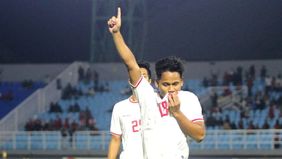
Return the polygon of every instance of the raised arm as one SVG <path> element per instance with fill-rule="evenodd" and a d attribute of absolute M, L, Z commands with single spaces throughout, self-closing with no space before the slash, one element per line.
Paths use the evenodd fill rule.
<path fill-rule="evenodd" d="M 131 84 L 135 85 L 138 81 L 140 79 L 141 75 L 140 69 L 137 63 L 134 55 L 130 49 L 128 47 L 125 42 L 121 33 L 120 34 L 121 22 L 121 10 L 119 7 L 118 10 L 117 16 L 114 16 L 108 20 L 108 24 L 109 30 L 112 35 L 114 42 L 115 45 L 120 56 L 127 68 Z"/>

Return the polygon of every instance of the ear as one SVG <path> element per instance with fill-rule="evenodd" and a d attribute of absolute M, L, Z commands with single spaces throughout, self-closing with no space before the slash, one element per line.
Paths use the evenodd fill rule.
<path fill-rule="evenodd" d="M 158 81 L 156 79 L 154 82 L 156 88 L 158 88 Z"/>
<path fill-rule="evenodd" d="M 182 78 L 181 83 L 181 87 L 185 86 L 184 85 L 184 82 Z"/>
<path fill-rule="evenodd" d="M 148 79 L 148 81 L 151 85 L 152 82 L 152 79 Z"/>

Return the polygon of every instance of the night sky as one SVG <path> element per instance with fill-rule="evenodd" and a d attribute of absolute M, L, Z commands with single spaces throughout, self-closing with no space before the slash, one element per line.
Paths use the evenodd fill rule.
<path fill-rule="evenodd" d="M 163 56 L 172 55 L 176 55 L 188 60 L 225 60 L 258 59 L 274 59 L 278 58 L 282 59 L 282 0 L 146 0 L 148 12 L 147 11 L 148 32 L 145 47 L 144 59 L 153 61 Z M 0 0 L 0 63 L 36 63 L 47 62 L 51 63 L 81 61 L 89 61 L 91 14 L 92 0 Z"/>

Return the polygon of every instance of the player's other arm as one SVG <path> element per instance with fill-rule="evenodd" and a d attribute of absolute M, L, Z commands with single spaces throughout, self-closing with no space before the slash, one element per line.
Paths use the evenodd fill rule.
<path fill-rule="evenodd" d="M 106 159 L 116 159 L 118 155 L 120 147 L 121 141 L 121 137 L 118 135 L 116 135 L 112 134 L 111 140 L 109 144 L 108 154 L 108 158 Z"/>
<path fill-rule="evenodd" d="M 185 115 L 180 109 L 180 101 L 177 95 L 175 94 L 170 94 L 172 95 L 168 97 L 169 101 L 170 112 L 171 112 L 177 121 L 181 129 L 184 134 L 189 136 L 195 140 L 195 141 L 200 142 L 204 139 L 206 131 L 205 130 L 205 126 L 203 118 L 199 116 L 203 116 L 201 115 L 195 115 L 200 117 L 201 118 L 196 118 L 193 120 L 189 120 Z M 198 108 L 200 108 L 200 104 L 196 98 L 194 98 L 194 104 L 198 105 Z M 198 114 L 201 114 L 201 109 L 199 109 L 198 113 L 197 111 L 194 113 Z"/>
<path fill-rule="evenodd" d="M 204 139 L 205 135 L 205 125 L 203 120 L 199 121 L 192 121 L 188 119 L 187 118 L 182 112 L 177 112 L 179 113 L 175 113 L 174 115 L 181 129 L 184 134 L 188 135 L 195 140 L 195 141 L 200 142 Z"/>
<path fill-rule="evenodd" d="M 121 10 L 119 7 L 118 10 L 117 16 L 114 16 L 108 20 L 108 22 L 109 30 L 112 35 L 114 42 L 114 43 L 121 58 L 126 66 L 128 70 L 130 80 L 131 84 L 136 85 L 141 76 L 140 68 L 139 67 L 137 63 L 134 55 L 131 50 L 130 50 L 126 44 L 120 31 L 121 23 Z"/>

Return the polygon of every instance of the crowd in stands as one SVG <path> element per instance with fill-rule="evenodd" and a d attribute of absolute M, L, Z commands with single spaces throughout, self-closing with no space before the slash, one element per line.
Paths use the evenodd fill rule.
<path fill-rule="evenodd" d="M 96 125 L 96 121 L 91 112 L 88 106 L 83 110 L 79 104 L 79 103 L 70 104 L 65 111 L 58 102 L 55 103 L 51 102 L 49 108 L 47 116 L 50 116 L 47 119 L 36 115 L 27 122 L 23 128 L 27 131 L 61 131 L 62 136 L 71 136 L 77 131 L 82 131 L 87 130 L 94 131 L 96 136 L 97 133 L 95 131 L 99 130 Z M 94 92 L 91 94 L 87 91 L 82 90 L 76 86 L 72 86 L 71 84 L 67 84 L 66 87 L 62 88 L 62 100 L 66 100 L 77 99 L 82 96 L 94 95 Z M 87 69 L 86 74 L 82 66 L 79 70 L 79 82 L 88 83 L 93 82 L 98 85 L 99 83 L 98 77 L 98 73 L 94 71 L 94 73 L 90 73 L 90 69 Z M 93 86 L 93 91 L 99 92 L 103 91 L 107 91 L 104 86 L 98 86 L 100 87 Z M 73 118 L 75 114 L 79 116 L 77 120 Z"/>
<path fill-rule="evenodd" d="M 230 70 L 225 72 L 221 78 L 217 73 L 212 72 L 209 78 L 205 77 L 202 81 L 202 87 L 203 87 L 210 91 L 210 96 L 211 106 L 207 107 L 203 104 L 203 109 L 205 117 L 206 125 L 208 129 L 282 129 L 282 80 L 281 75 L 273 76 L 269 76 L 265 66 L 261 66 L 259 74 L 258 74 L 254 65 L 251 65 L 248 69 L 244 70 L 243 67 L 238 66 L 235 70 Z M 95 119 L 89 109 L 82 110 L 78 103 L 69 106 L 66 112 L 64 112 L 58 103 L 51 103 L 50 106 L 49 113 L 53 113 L 58 114 L 54 120 L 47 121 L 43 121 L 39 118 L 30 119 L 24 128 L 28 131 L 47 130 L 55 130 L 62 131 L 62 134 L 72 133 L 79 130 L 98 130 Z M 110 88 L 108 83 L 103 83 L 99 81 L 99 74 L 95 71 L 91 71 L 89 68 L 85 71 L 82 67 L 78 69 L 79 77 L 79 81 L 89 85 L 87 89 L 83 89 L 77 86 L 68 85 L 64 88 L 62 88 L 62 100 L 77 98 L 81 96 L 93 96 L 97 93 L 105 92 L 109 92 Z M 60 115 L 61 113 L 79 113 L 79 122 L 66 118 L 62 119 Z M 129 87 L 125 87 L 120 93 L 127 95 L 131 93 Z M 226 103 L 221 103 L 222 99 L 228 99 Z"/>
<path fill-rule="evenodd" d="M 88 85 L 87 89 L 85 89 L 75 86 L 70 85 L 72 84 L 67 84 L 67 86 L 63 88 L 62 93 L 62 99 L 69 99 L 76 98 L 76 99 L 82 96 L 93 96 L 97 92 L 101 93 L 102 92 L 108 92 L 110 91 L 108 82 L 100 82 L 99 78 L 99 74 L 94 70 L 92 72 L 90 68 L 87 68 L 86 70 L 81 67 L 79 67 L 78 73 L 79 77 L 78 81 L 83 84 Z"/>
<path fill-rule="evenodd" d="M 0 80 L 0 100 L 5 101 L 11 101 L 13 100 L 15 95 L 15 90 L 13 89 L 17 89 L 32 90 L 32 88 L 38 89 L 37 88 L 39 87 L 34 86 L 34 81 L 30 80 L 25 80 L 21 82 L 1 82 Z"/>
<path fill-rule="evenodd" d="M 209 86 L 220 87 L 224 90 L 219 93 L 215 91 L 211 93 L 212 107 L 205 111 L 207 128 L 232 129 L 282 129 L 282 79 L 280 73 L 276 76 L 269 76 L 267 72 L 267 68 L 264 66 L 261 67 L 259 75 L 256 75 L 256 69 L 254 65 L 251 65 L 248 70 L 247 69 L 243 75 L 243 68 L 239 67 L 234 71 L 229 71 L 224 73 L 223 79 L 219 82 L 217 75 L 213 73 L 211 79 L 204 78 L 203 82 L 203 86 L 207 87 Z M 231 96 L 231 103 L 224 105 L 219 105 L 218 100 L 226 96 Z M 242 91 L 243 86 L 247 88 L 247 92 Z M 229 86 L 234 86 L 233 90 Z"/>
<path fill-rule="evenodd" d="M 14 98 L 14 94 L 12 90 L 8 90 L 4 92 L 2 92 L 4 93 L 0 92 L 0 100 L 3 101 L 12 101 Z"/>
<path fill-rule="evenodd" d="M 96 92 L 106 92 L 110 91 L 109 88 L 109 84 L 108 82 L 102 83 L 99 78 L 99 73 L 95 70 L 91 70 L 91 68 L 87 68 L 85 71 L 81 66 L 78 71 L 79 77 L 79 81 L 81 81 L 85 83 L 92 83 L 93 81 L 93 86 L 88 89 L 91 89 Z"/>
<path fill-rule="evenodd" d="M 14 82 L 0 81 L 0 108 L 1 106 L 0 115 L 0 119 L 7 114 L 12 110 L 21 102 L 28 96 L 30 95 L 39 88 L 40 88 L 44 87 L 45 83 L 41 81 L 24 80 L 19 82 L 16 81 Z"/>
<path fill-rule="evenodd" d="M 96 121 L 91 112 L 89 108 L 87 106 L 84 110 L 80 108 L 80 107 L 77 102 L 73 105 L 69 105 L 67 112 L 64 112 L 60 105 L 57 103 L 51 103 L 50 106 L 48 113 L 51 117 L 52 113 L 55 117 L 54 119 L 51 118 L 47 119 L 43 119 L 36 115 L 27 122 L 25 126 L 25 131 L 60 131 L 62 136 L 65 137 L 69 136 L 70 141 L 72 141 L 72 137 L 75 132 L 78 131 L 86 131 L 84 130 L 93 131 L 94 136 L 99 134 L 96 131 L 100 130 L 96 127 Z M 78 113 L 78 121 L 73 119 L 71 116 L 75 114 L 73 113 Z M 63 112 L 64 113 L 68 113 L 66 117 L 62 117 Z"/>

